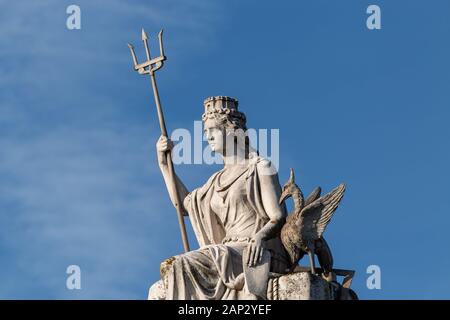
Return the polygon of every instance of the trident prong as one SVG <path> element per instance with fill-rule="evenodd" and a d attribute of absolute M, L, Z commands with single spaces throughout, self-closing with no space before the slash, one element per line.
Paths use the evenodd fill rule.
<path fill-rule="evenodd" d="M 167 59 L 165 58 L 162 38 L 163 30 L 160 31 L 158 35 L 160 50 L 160 56 L 152 59 L 150 54 L 150 50 L 148 44 L 148 37 L 143 28 L 142 30 L 142 40 L 144 44 L 147 60 L 143 63 L 139 64 L 137 60 L 134 48 L 131 44 L 128 44 L 132 57 L 134 66 L 134 70 L 141 74 L 149 74 L 151 79 L 159 122 L 161 130 L 161 135 L 166 137 L 168 136 L 163 114 L 156 81 L 155 72 L 163 66 L 163 62 Z M 171 154 L 170 151 L 166 153 L 166 159 L 169 171 L 170 186 L 171 194 L 174 194 L 174 204 L 176 208 L 183 244 L 186 253 L 190 250 L 183 216 L 182 205 L 178 191 L 176 177 L 173 166 Z"/>
<path fill-rule="evenodd" d="M 163 56 L 164 56 L 164 51 L 162 37 L 163 33 L 163 29 L 161 29 L 158 35 L 160 50 L 160 55 Z"/>
<path fill-rule="evenodd" d="M 151 60 L 150 50 L 148 44 L 148 37 L 144 29 L 142 28 L 141 36 L 142 40 L 144 43 L 145 50 L 148 62 L 150 60 Z"/>
<path fill-rule="evenodd" d="M 130 50 L 132 57 L 134 65 L 135 68 L 138 64 L 137 58 L 135 53 L 134 48 L 131 44 L 127 43 L 129 44 L 127 44 Z"/>

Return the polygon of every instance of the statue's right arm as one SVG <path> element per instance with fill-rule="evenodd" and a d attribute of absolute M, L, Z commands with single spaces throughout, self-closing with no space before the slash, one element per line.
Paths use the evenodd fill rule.
<path fill-rule="evenodd" d="M 156 146 L 158 159 L 158 163 L 164 179 L 170 198 L 175 207 L 175 190 L 172 185 L 172 181 L 169 175 L 169 169 L 167 161 L 167 154 L 173 147 L 172 141 L 165 136 L 161 136 L 157 142 Z M 184 214 L 187 215 L 187 211 L 184 207 L 183 203 L 185 198 L 188 196 L 189 192 L 181 180 L 174 171 L 175 178 L 179 195 L 180 205 Z"/>

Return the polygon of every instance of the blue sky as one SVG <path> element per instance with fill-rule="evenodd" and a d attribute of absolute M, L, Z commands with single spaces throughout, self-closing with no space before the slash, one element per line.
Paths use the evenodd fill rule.
<path fill-rule="evenodd" d="M 7 299 L 145 299 L 149 285 L 159 278 L 159 262 L 182 251 L 175 212 L 170 203 L 156 162 L 155 145 L 159 132 L 150 83 L 132 70 L 127 42 L 134 43 L 142 60 L 140 29 L 145 27 L 151 38 L 164 26 L 167 62 L 157 77 L 169 131 L 178 128 L 193 129 L 193 121 L 201 118 L 203 99 L 214 94 L 238 97 L 241 110 L 247 114 L 249 128 L 280 128 L 280 182 L 287 180 L 290 166 L 295 168 L 298 182 L 307 193 L 319 184 L 326 192 L 341 182 L 347 182 L 347 193 L 325 235 L 334 253 L 336 267 L 357 270 L 352 286 L 363 299 L 449 299 L 450 237 L 448 233 L 450 202 L 448 195 L 450 119 L 450 2 L 445 0 L 423 1 L 241 1 L 235 0 L 75 1 L 81 7 L 82 30 L 66 29 L 66 9 L 73 1 L 0 1 L 0 150 L 0 260 L 2 279 L 0 298 Z M 181 165 L 175 168 L 190 189 L 201 185 L 219 166 Z M 366 7 L 372 3 L 382 7 L 382 30 L 371 31 L 366 28 Z M 82 267 L 82 290 L 66 290 L 66 268 L 73 263 Z M 366 288 L 366 267 L 375 264 L 381 266 L 381 291 Z"/>

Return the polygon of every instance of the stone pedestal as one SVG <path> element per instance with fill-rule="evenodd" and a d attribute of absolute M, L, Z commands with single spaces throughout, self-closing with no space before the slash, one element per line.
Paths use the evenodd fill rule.
<path fill-rule="evenodd" d="M 320 277 L 307 272 L 298 272 L 278 277 L 271 277 L 269 281 L 267 297 L 270 300 L 328 300 L 333 299 L 333 291 L 330 283 Z M 165 300 L 165 290 L 162 279 L 151 286 L 148 296 L 148 300 Z"/>
<path fill-rule="evenodd" d="M 298 272 L 290 274 L 272 278 L 269 281 L 267 298 L 270 300 L 328 300 L 332 299 L 332 291 L 329 283 L 320 277 L 307 272 Z"/>

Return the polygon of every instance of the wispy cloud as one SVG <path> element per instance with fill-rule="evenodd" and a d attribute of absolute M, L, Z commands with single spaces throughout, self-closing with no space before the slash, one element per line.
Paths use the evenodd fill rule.
<path fill-rule="evenodd" d="M 219 7 L 209 1 L 107 1 L 79 1 L 82 11 L 82 30 L 70 32 L 65 28 L 66 8 L 70 3 L 56 0 L 30 2 L 25 5 L 3 1 L 0 16 L 0 41 L 5 44 L 0 50 L 0 151 L 0 251 L 4 279 L 0 288 L 0 298 L 145 298 L 148 285 L 156 278 L 159 262 L 167 254 L 161 236 L 174 225 L 166 220 L 167 211 L 171 211 L 153 153 L 154 143 L 148 137 L 157 135 L 157 131 L 151 131 L 139 112 L 148 101 L 146 96 L 129 101 L 121 97 L 120 91 L 131 86 L 130 77 L 136 75 L 129 70 L 130 59 L 125 44 L 133 34 L 139 42 L 139 26 L 148 24 L 157 30 L 162 26 L 189 37 L 189 43 L 200 51 L 213 34 L 213 23 Z M 79 264 L 82 271 L 82 291 L 70 292 L 65 287 L 65 268 L 70 264 Z M 187 45 L 186 37 L 178 37 L 169 44 L 172 48 Z M 154 225 L 158 225 L 159 233 L 152 233 Z"/>
<path fill-rule="evenodd" d="M 120 297 L 137 297 L 131 286 L 142 269 L 149 266 L 149 259 L 158 246 L 158 239 L 149 232 L 154 224 L 164 224 L 161 217 L 167 209 L 164 202 L 163 190 L 152 187 L 152 179 L 156 179 L 156 172 L 150 168 L 148 145 L 144 138 L 149 134 L 140 130 L 130 130 L 121 134 L 110 130 L 96 129 L 80 133 L 75 129 L 60 129 L 34 138 L 10 141 L 0 140 L 0 148 L 8 153 L 0 161 L 2 217 L 1 244 L 14 252 L 13 260 L 2 264 L 16 263 L 19 268 L 13 276 L 20 276 L 21 271 L 39 279 L 35 285 L 49 287 L 48 296 L 58 297 L 54 291 L 64 291 L 64 264 L 77 264 L 88 267 L 89 282 L 84 297 L 115 297 L 108 291 L 117 285 L 131 288 L 120 293 Z M 10 288 L 1 286 L 2 296 L 8 297 Z M 17 287 L 12 291 L 22 297 L 27 295 Z M 121 270 L 135 270 L 123 279 Z M 103 280 L 104 284 L 97 284 Z"/>

